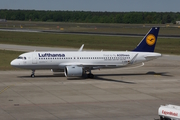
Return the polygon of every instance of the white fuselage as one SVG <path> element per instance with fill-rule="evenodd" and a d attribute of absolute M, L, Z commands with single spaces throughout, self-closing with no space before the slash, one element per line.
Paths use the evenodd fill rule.
<path fill-rule="evenodd" d="M 84 52 L 80 52 L 74 51 L 70 52 L 60 51 L 56 51 L 52 52 L 30 52 L 22 54 L 16 59 L 14 59 L 11 63 L 12 66 L 21 68 L 34 70 L 41 69 L 64 69 L 64 67 L 69 66 L 80 66 L 84 68 L 98 69 L 99 68 L 112 68 L 128 66 L 134 64 L 143 62 L 151 60 L 160 57 L 161 55 L 160 53 L 144 52 L 132 52 L 124 51 L 126 52 L 116 51 L 102 51 Z"/>
<path fill-rule="evenodd" d="M 159 27 L 152 27 L 133 51 L 87 51 L 89 52 L 82 51 L 83 49 L 84 44 L 82 45 L 78 51 L 73 51 L 69 52 L 61 51 L 47 52 L 49 51 L 41 52 L 35 52 L 37 51 L 22 54 L 16 59 L 11 62 L 11 66 L 27 69 L 31 69 L 32 71 L 31 77 L 34 77 L 34 74 L 35 70 L 42 69 L 51 69 L 55 72 L 56 71 L 64 71 L 65 76 L 68 77 L 81 76 L 86 75 L 90 78 L 93 78 L 94 76 L 91 72 L 91 70 L 103 68 L 115 68 L 129 66 L 133 64 L 141 63 L 147 61 L 155 59 L 161 56 L 161 54 L 159 53 L 154 53 L 154 49 L 156 44 L 157 38 L 159 31 Z M 85 74 L 88 72 L 90 74 Z"/>

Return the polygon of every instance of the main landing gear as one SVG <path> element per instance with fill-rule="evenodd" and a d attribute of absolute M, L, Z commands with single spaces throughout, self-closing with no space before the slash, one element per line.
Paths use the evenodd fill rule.
<path fill-rule="evenodd" d="M 86 77 L 90 78 L 94 78 L 94 75 L 91 73 L 90 73 L 86 75 L 88 76 Z"/>
<path fill-rule="evenodd" d="M 86 70 L 85 73 L 86 77 L 89 78 L 94 78 L 94 76 L 91 72 L 91 70 Z M 87 75 L 86 72 L 89 72 Z"/>
<path fill-rule="evenodd" d="M 35 76 L 35 70 L 32 70 L 32 72 L 31 77 L 34 78 Z"/>

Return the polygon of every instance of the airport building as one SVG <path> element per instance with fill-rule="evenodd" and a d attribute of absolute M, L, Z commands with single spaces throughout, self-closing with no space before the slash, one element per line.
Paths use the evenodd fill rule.
<path fill-rule="evenodd" d="M 180 21 L 176 21 L 176 24 L 180 24 Z"/>
<path fill-rule="evenodd" d="M 6 22 L 6 19 L 0 19 L 0 22 Z"/>

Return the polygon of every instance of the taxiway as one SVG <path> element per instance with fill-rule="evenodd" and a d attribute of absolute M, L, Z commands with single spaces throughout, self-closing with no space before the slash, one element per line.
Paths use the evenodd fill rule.
<path fill-rule="evenodd" d="M 90 120 L 112 120 L 116 119 L 127 120 L 133 119 L 134 120 L 151 120 L 158 119 L 158 109 L 161 104 L 171 104 L 180 105 L 180 56 L 163 55 L 164 56 L 153 61 L 148 62 L 142 67 L 134 69 L 116 69 L 100 70 L 92 71 L 96 78 L 92 79 L 88 79 L 76 78 L 68 79 L 62 74 L 54 75 L 50 70 L 40 71 L 36 71 L 36 78 L 30 78 L 31 71 L 0 71 L 0 119 L 5 120 L 43 119 L 44 120 Z"/>

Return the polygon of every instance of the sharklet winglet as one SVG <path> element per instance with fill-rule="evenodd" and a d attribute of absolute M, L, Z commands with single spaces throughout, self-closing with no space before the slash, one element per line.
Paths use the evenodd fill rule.
<path fill-rule="evenodd" d="M 82 52 L 84 45 L 83 43 L 82 45 L 78 51 L 81 52 Z"/>

